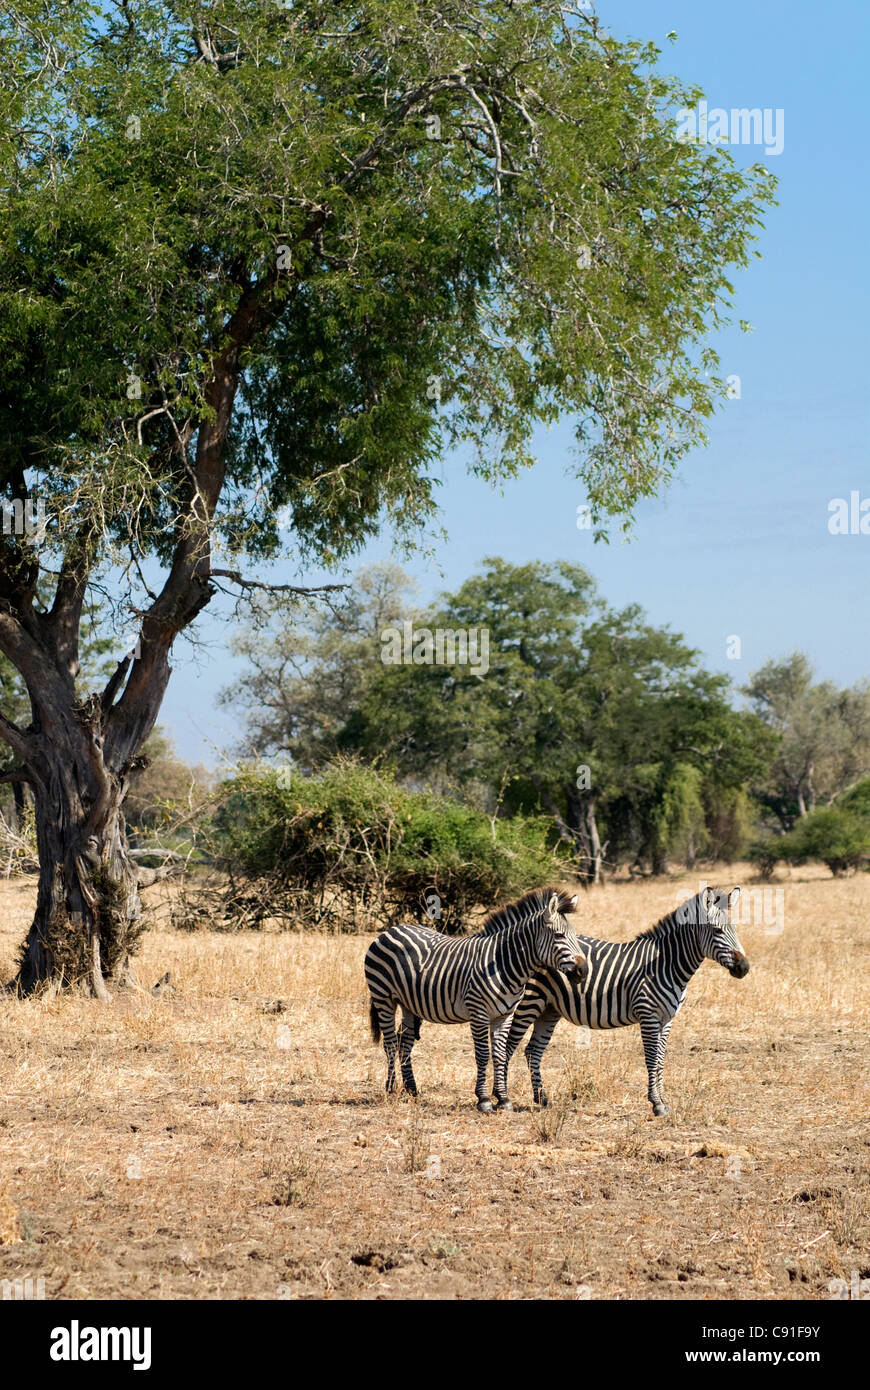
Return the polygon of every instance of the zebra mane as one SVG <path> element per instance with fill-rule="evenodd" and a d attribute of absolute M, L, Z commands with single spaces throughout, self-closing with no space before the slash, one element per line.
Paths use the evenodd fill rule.
<path fill-rule="evenodd" d="M 692 898 L 688 899 L 656 922 L 653 926 L 637 934 L 634 940 L 640 940 L 663 935 L 682 926 L 695 925 L 699 922 L 699 913 L 696 906 L 702 894 L 697 894 Z"/>
<path fill-rule="evenodd" d="M 546 909 L 550 899 L 555 894 L 558 898 L 558 912 L 564 915 L 572 911 L 572 895 L 553 886 L 531 891 L 515 902 L 501 906 L 487 916 L 481 929 L 482 934 L 492 935 Z"/>
<path fill-rule="evenodd" d="M 710 915 L 714 910 L 705 911 L 700 905 L 703 894 L 699 892 L 679 905 L 650 928 L 638 934 L 635 940 L 643 939 L 662 935 L 685 926 L 697 926 L 703 921 L 716 920 L 715 916 Z M 713 889 L 721 896 L 728 896 L 723 890 Z"/>

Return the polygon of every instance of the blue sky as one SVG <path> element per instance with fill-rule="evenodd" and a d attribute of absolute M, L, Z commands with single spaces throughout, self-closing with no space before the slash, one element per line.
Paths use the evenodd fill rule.
<path fill-rule="evenodd" d="M 655 624 L 667 624 L 700 650 L 708 668 L 729 672 L 738 684 L 765 660 L 798 648 L 808 652 L 820 675 L 844 685 L 870 674 L 870 535 L 830 535 L 827 503 L 853 491 L 870 498 L 867 452 L 868 278 L 865 267 L 870 198 L 863 141 L 870 5 L 838 0 L 821 9 L 805 0 L 735 0 L 717 5 L 689 0 L 597 0 L 600 19 L 618 36 L 651 39 L 663 49 L 661 67 L 703 87 L 710 107 L 783 108 L 784 152 L 767 156 L 761 147 L 735 147 L 739 162 L 765 161 L 779 177 L 778 206 L 770 211 L 758 248 L 764 254 L 736 279 L 735 327 L 714 337 L 724 372 L 740 375 L 742 396 L 726 404 L 710 424 L 710 444 L 684 461 L 680 476 L 661 499 L 641 504 L 632 541 L 596 545 L 575 523 L 584 488 L 571 474 L 569 426 L 541 435 L 538 466 L 498 491 L 467 475 L 459 458 L 444 459 L 441 504 L 447 542 L 435 544 L 434 561 L 412 560 L 405 565 L 419 582 L 419 602 L 461 583 L 489 553 L 513 562 L 562 558 L 586 564 L 611 604 L 641 603 Z M 199 622 L 197 651 L 183 638 L 176 643 L 173 675 L 160 720 L 186 759 L 214 764 L 238 734 L 237 718 L 216 704 L 217 691 L 243 672 L 226 650 L 230 632 L 217 607 Z M 354 564 L 392 556 L 391 538 L 386 534 Z M 299 583 L 295 568 L 277 566 L 270 578 Z M 740 636 L 742 659 L 727 659 L 726 638 Z M 755 325 L 752 336 L 738 331 L 738 317 Z"/>

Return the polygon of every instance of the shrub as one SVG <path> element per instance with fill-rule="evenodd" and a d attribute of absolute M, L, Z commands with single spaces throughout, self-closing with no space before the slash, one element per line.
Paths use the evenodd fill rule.
<path fill-rule="evenodd" d="M 836 877 L 861 864 L 870 854 L 870 821 L 845 805 L 818 809 L 805 818 L 778 841 L 781 857 L 792 863 L 801 860 L 814 859 L 823 861 Z"/>
<path fill-rule="evenodd" d="M 761 878 L 767 880 L 771 878 L 777 863 L 783 856 L 782 847 L 784 836 L 768 836 L 751 842 L 747 851 L 747 858 L 756 868 Z"/>
<path fill-rule="evenodd" d="M 429 895 L 438 895 L 436 923 L 446 930 L 456 930 L 473 908 L 488 908 L 572 872 L 569 860 L 558 859 L 547 843 L 548 823 L 544 817 L 520 817 L 493 821 L 472 806 L 424 791 L 408 791 L 397 784 L 394 775 L 343 759 L 314 776 L 250 767 L 224 785 L 222 803 L 215 822 L 220 856 L 230 882 L 226 908 L 239 925 L 259 925 L 267 918 L 284 918 L 296 925 L 324 925 L 344 931 L 403 919 L 422 920 Z"/>
<path fill-rule="evenodd" d="M 870 777 L 863 780 L 853 787 L 840 798 L 837 804 L 839 808 L 850 811 L 870 823 Z"/>

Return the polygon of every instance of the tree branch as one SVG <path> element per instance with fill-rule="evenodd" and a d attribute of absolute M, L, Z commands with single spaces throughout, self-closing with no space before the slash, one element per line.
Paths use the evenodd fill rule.
<path fill-rule="evenodd" d="M 308 587 L 285 584 L 273 584 L 245 578 L 238 571 L 223 569 L 211 569 L 210 578 L 225 578 L 245 589 L 261 590 L 274 593 L 283 592 L 298 594 L 312 594 L 344 590 L 350 586 L 336 583 Z"/>
<path fill-rule="evenodd" d="M 27 783 L 31 785 L 36 785 L 34 777 L 26 767 L 19 766 L 8 769 L 0 773 L 0 783 L 11 783 L 18 782 Z"/>

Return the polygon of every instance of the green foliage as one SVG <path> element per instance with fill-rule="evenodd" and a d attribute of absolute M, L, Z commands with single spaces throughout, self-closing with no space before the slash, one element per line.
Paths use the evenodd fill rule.
<path fill-rule="evenodd" d="M 216 823 L 218 852 L 231 880 L 226 912 L 248 923 L 281 916 L 296 924 L 321 924 L 341 931 L 363 927 L 377 929 L 394 919 L 424 920 L 426 897 L 434 892 L 440 900 L 440 927 L 457 930 L 471 909 L 492 907 L 565 874 L 568 869 L 547 846 L 546 825 L 538 819 L 491 820 L 472 807 L 422 791 L 401 789 L 393 775 L 342 759 L 311 778 L 292 772 L 248 768 L 226 784 Z"/>
<path fill-rule="evenodd" d="M 708 846 L 707 807 L 715 809 L 720 794 L 736 812 L 735 789 L 763 774 L 772 737 L 756 717 L 730 709 L 727 678 L 702 670 L 696 653 L 671 631 L 652 627 L 636 604 L 616 612 L 602 602 L 587 571 L 577 565 L 536 563 L 520 566 L 489 558 L 485 567 L 423 620 L 428 628 L 487 628 L 489 635 L 489 671 L 480 679 L 470 667 L 388 666 L 374 674 L 355 711 L 350 712 L 340 743 L 369 757 L 390 756 L 405 777 L 441 777 L 457 786 L 481 788 L 490 808 L 498 802 L 508 811 L 547 811 L 583 867 L 595 859 L 594 821 L 609 864 L 641 858 L 662 870 L 669 852 L 691 860 Z M 578 786 L 578 768 L 589 767 L 590 786 Z"/>
<path fill-rule="evenodd" d="M 650 817 L 651 825 L 650 848 L 654 866 L 662 865 L 668 855 L 677 856 L 691 866 L 697 857 L 708 848 L 708 839 L 702 795 L 702 774 L 698 768 L 686 763 L 677 763 L 662 779 L 657 803 Z"/>
<path fill-rule="evenodd" d="M 821 808 L 800 819 L 791 831 L 784 835 L 763 835 L 750 845 L 748 857 L 758 867 L 762 877 L 769 878 L 779 860 L 797 864 L 811 859 L 822 860 L 836 876 L 857 867 L 870 856 L 870 778 L 865 778 L 845 793 L 835 805 Z"/>
<path fill-rule="evenodd" d="M 271 554 L 279 543 L 279 509 L 288 508 L 295 543 L 330 561 L 376 533 L 384 511 L 413 529 L 433 508 L 432 464 L 445 446 L 467 443 L 481 474 L 504 477 L 530 461 L 533 429 L 568 412 L 577 422 L 578 465 L 597 519 L 623 517 L 670 478 L 725 390 L 705 335 L 726 321 L 733 267 L 745 265 L 775 180 L 762 165 L 741 171 L 727 149 L 677 141 L 674 113 L 699 93 L 659 71 L 656 46 L 602 35 L 595 17 L 551 0 L 512 5 L 496 0 L 437 8 L 410 0 L 314 0 L 282 6 L 262 0 L 67 0 L 61 8 L 22 0 L 0 16 L 0 43 L 9 79 L 0 108 L 0 323 L 3 480 L 14 486 L 24 468 L 36 471 L 58 528 L 88 546 L 112 536 L 118 547 L 169 558 L 188 483 L 182 450 L 214 412 L 206 388 L 231 324 L 246 326 L 218 523 L 228 548 Z"/>
<path fill-rule="evenodd" d="M 765 880 L 772 878 L 777 864 L 782 856 L 782 836 L 767 834 L 754 839 L 750 842 L 746 851 L 746 855 L 749 861 L 756 867 L 761 878 Z"/>
<path fill-rule="evenodd" d="M 757 808 L 747 787 L 740 785 L 718 785 L 708 780 L 703 786 L 703 795 L 705 811 L 705 824 L 708 841 L 707 855 L 714 861 L 733 862 L 744 857 L 752 840 Z"/>
<path fill-rule="evenodd" d="M 837 803 L 841 808 L 854 813 L 870 822 L 870 777 L 867 777 L 843 794 Z"/>
<path fill-rule="evenodd" d="M 836 877 L 857 867 L 870 856 L 870 820 L 849 807 L 832 806 L 819 809 L 801 820 L 794 829 L 778 841 L 779 855 L 789 863 L 811 859 L 822 860 Z"/>

